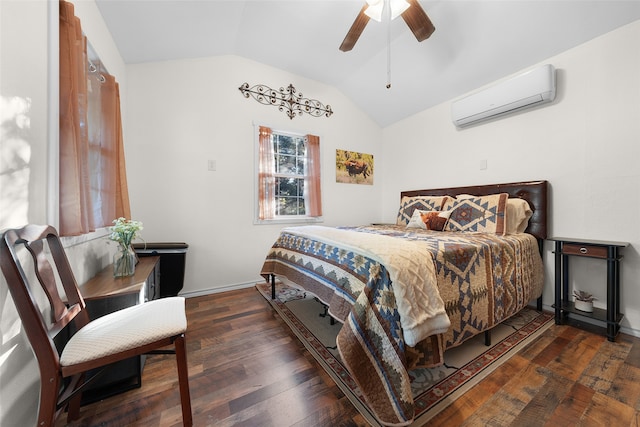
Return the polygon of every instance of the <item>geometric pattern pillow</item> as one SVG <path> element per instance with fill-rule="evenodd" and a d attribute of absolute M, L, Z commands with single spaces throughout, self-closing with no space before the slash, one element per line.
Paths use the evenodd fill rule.
<path fill-rule="evenodd" d="M 445 203 L 444 209 L 451 209 L 452 212 L 445 227 L 445 231 L 458 231 L 494 233 L 502 235 L 506 234 L 507 223 L 506 218 L 508 193 L 499 194 L 484 196 L 473 196 L 468 198 L 458 199 Z"/>
<path fill-rule="evenodd" d="M 407 225 L 411 219 L 415 210 L 433 211 L 437 211 L 441 210 L 444 203 L 448 200 L 454 200 L 447 196 L 416 196 L 412 197 L 404 196 L 401 200 L 400 207 L 397 216 L 397 225 Z"/>

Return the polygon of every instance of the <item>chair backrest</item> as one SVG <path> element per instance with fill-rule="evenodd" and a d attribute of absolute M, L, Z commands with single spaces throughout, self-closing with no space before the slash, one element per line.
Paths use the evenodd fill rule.
<path fill-rule="evenodd" d="M 0 265 L 25 330 L 41 369 L 41 375 L 55 375 L 53 371 L 59 371 L 59 354 L 53 339 L 73 321 L 74 327 L 78 330 L 89 322 L 89 318 L 84 301 L 79 291 L 69 262 L 56 230 L 50 226 L 29 225 L 19 229 L 10 229 L 5 231 L 0 242 Z M 39 283 L 47 297 L 50 308 L 49 316 L 39 305 L 34 281 Z M 61 298 L 58 288 L 58 278 L 64 290 L 65 299 Z"/>

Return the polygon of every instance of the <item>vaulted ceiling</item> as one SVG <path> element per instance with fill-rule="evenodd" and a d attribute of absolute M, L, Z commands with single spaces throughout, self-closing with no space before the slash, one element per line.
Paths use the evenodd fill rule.
<path fill-rule="evenodd" d="M 419 0 L 436 27 L 434 35 L 419 44 L 402 19 L 391 21 L 390 64 L 391 89 L 386 88 L 388 76 L 388 25 L 370 20 L 352 52 L 341 52 L 338 48 L 365 0 L 253 0 L 95 0 L 124 60 L 127 64 L 231 54 L 244 57 L 331 85 L 340 90 L 382 127 L 509 75 L 640 18 L 640 0 L 431 0 Z M 291 82 L 254 82 L 283 86 Z"/>

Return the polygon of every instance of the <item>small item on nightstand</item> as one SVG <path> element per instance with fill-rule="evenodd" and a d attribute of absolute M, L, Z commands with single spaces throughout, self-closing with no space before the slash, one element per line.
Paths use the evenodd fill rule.
<path fill-rule="evenodd" d="M 575 309 L 589 313 L 593 312 L 593 302 L 596 298 L 591 294 L 587 292 L 580 290 L 574 290 L 573 295 L 575 298 Z"/>
<path fill-rule="evenodd" d="M 120 277 L 126 277 L 131 276 L 135 274 L 136 258 L 136 254 L 130 246 L 129 247 L 119 246 L 118 251 L 114 254 L 113 259 L 113 277 L 117 278 Z"/>
<path fill-rule="evenodd" d="M 115 225 L 109 228 L 110 233 L 108 237 L 111 241 L 118 243 L 118 251 L 114 254 L 113 261 L 113 273 L 114 277 L 123 277 L 132 276 L 135 272 L 135 266 L 137 262 L 137 257 L 131 246 L 133 240 L 139 237 L 139 233 L 143 228 L 142 222 L 120 217 L 112 222 Z"/>

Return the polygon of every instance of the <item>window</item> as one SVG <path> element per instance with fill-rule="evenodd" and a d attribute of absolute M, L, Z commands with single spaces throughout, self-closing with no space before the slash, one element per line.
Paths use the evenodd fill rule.
<path fill-rule="evenodd" d="M 272 133 L 275 161 L 275 216 L 301 215 L 305 215 L 304 187 L 305 175 L 305 167 L 307 155 L 306 150 L 305 138 L 298 136 L 289 135 L 277 133 Z"/>
<path fill-rule="evenodd" d="M 260 126 L 258 140 L 258 164 L 257 219 L 259 223 L 278 221 L 320 221 L 322 214 L 321 203 L 319 137 L 312 135 L 303 135 L 273 130 L 266 127 Z"/>

